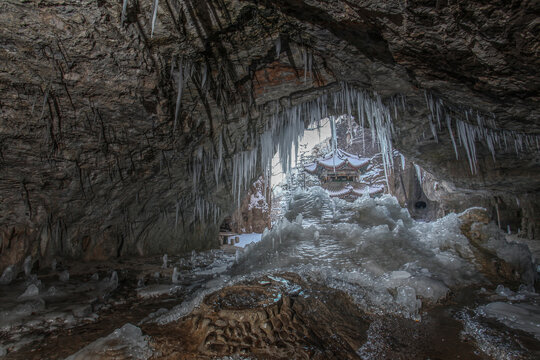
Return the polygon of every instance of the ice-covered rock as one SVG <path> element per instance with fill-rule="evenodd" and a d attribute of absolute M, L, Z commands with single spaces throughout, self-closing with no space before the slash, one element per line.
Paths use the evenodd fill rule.
<path fill-rule="evenodd" d="M 478 311 L 482 314 L 488 317 L 494 318 L 511 328 L 518 329 L 530 333 L 538 339 L 540 340 L 540 307 L 535 304 L 521 303 L 493 302 L 479 308 Z"/>
<path fill-rule="evenodd" d="M 30 256 L 26 257 L 24 263 L 23 268 L 26 276 L 29 276 L 31 272 L 32 268 L 32 258 L 33 257 Z"/>
<path fill-rule="evenodd" d="M 39 288 L 34 284 L 30 284 L 22 295 L 19 296 L 19 299 L 34 297 L 39 295 Z"/>
<path fill-rule="evenodd" d="M 0 284 L 3 285 L 7 285 L 11 283 L 14 280 L 15 276 L 13 266 L 8 266 L 3 272 L 1 277 L 0 278 Z"/>
<path fill-rule="evenodd" d="M 108 357 L 110 354 L 114 354 L 114 358 L 123 359 L 144 360 L 148 359 L 153 355 L 153 351 L 149 344 L 149 337 L 144 335 L 140 328 L 128 323 L 115 331 L 106 337 L 101 338 L 88 345 L 74 354 L 66 358 L 66 360 L 79 360 L 100 359 Z"/>
<path fill-rule="evenodd" d="M 110 278 L 108 282 L 108 287 L 112 290 L 113 290 L 117 288 L 119 283 L 118 275 L 116 271 L 113 271 Z"/>
<path fill-rule="evenodd" d="M 142 299 L 146 299 L 159 297 L 165 295 L 172 295 L 177 293 L 182 290 L 182 286 L 178 285 L 160 284 L 154 284 L 143 287 L 137 289 L 137 297 Z"/>
<path fill-rule="evenodd" d="M 179 275 L 177 267 L 174 267 L 173 269 L 172 278 L 172 280 L 171 278 L 173 284 L 177 284 L 179 282 L 178 277 L 179 279 Z"/>
<path fill-rule="evenodd" d="M 100 280 L 99 279 L 99 275 L 98 273 L 94 273 L 91 277 L 91 280 L 96 281 Z"/>
<path fill-rule="evenodd" d="M 46 292 L 45 294 L 48 296 L 56 296 L 58 294 L 58 290 L 55 288 L 57 287 L 51 286 Z"/>
<path fill-rule="evenodd" d="M 70 275 L 68 270 L 63 270 L 59 275 L 59 280 L 63 282 L 65 282 L 69 281 Z"/>
<path fill-rule="evenodd" d="M 421 301 L 416 298 L 416 292 L 412 287 L 408 286 L 401 286 L 397 288 L 396 303 L 405 309 L 405 316 L 411 316 L 415 318 L 417 317 L 417 313 L 421 306 Z"/>
<path fill-rule="evenodd" d="M 409 272 L 405 271 L 392 271 L 390 277 L 391 275 L 391 279 L 396 280 L 398 280 L 407 279 L 411 277 L 411 275 Z"/>

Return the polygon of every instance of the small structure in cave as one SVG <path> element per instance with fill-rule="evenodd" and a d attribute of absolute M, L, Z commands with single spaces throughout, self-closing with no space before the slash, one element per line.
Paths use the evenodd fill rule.
<path fill-rule="evenodd" d="M 309 173 L 317 176 L 320 180 L 323 188 L 326 189 L 331 197 L 337 197 L 348 200 L 353 200 L 367 193 L 372 196 L 383 192 L 384 187 L 372 187 L 361 181 L 363 175 L 367 170 L 370 163 L 370 159 L 357 156 L 346 152 L 338 148 L 336 148 L 327 154 L 318 158 L 312 163 L 304 166 L 304 170 Z"/>

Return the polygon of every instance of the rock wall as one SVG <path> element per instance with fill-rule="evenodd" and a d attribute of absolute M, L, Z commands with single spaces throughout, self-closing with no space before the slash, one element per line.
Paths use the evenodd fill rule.
<path fill-rule="evenodd" d="M 394 146 L 429 172 L 461 189 L 487 192 L 491 196 L 530 199 L 530 205 L 522 203 L 528 236 L 538 236 L 538 207 L 534 203 L 540 189 L 539 152 L 532 149 L 540 131 L 537 38 L 537 1 L 336 1 L 162 0 L 154 12 L 152 0 L 128 1 L 125 13 L 119 0 L 30 0 L 22 2 L 4 1 L 0 4 L 0 95 L 0 268 L 21 262 L 30 253 L 43 266 L 55 256 L 90 259 L 179 251 L 210 246 L 220 221 L 234 211 L 233 188 L 234 155 L 258 147 L 257 138 L 269 124 L 277 104 L 281 110 L 341 88 L 343 82 L 378 94 L 382 100 L 403 98 L 403 106 L 394 122 Z M 462 122 L 474 124 L 473 113 L 494 119 L 490 126 L 532 136 L 517 155 L 512 150 L 498 149 L 495 163 L 485 143 L 476 143 L 479 171 L 471 175 L 462 146 L 456 161 L 449 132 L 441 127 L 438 136 L 429 135 L 434 120 L 426 101 L 427 94 L 435 96 L 450 114 L 462 115 Z M 250 185 L 262 172 L 260 166 L 245 175 Z M 352 109 L 334 108 L 336 114 Z M 245 195 L 246 188 L 235 191 Z"/>
<path fill-rule="evenodd" d="M 250 188 L 246 196 L 239 207 L 235 211 L 229 221 L 226 220 L 227 224 L 234 233 L 262 233 L 266 229 L 271 229 L 271 221 L 270 216 L 272 208 L 271 203 L 271 184 L 266 182 L 264 178 L 260 177 Z"/>

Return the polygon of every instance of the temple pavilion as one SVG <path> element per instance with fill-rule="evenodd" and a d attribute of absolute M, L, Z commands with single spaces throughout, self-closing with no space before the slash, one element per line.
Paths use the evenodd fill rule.
<path fill-rule="evenodd" d="M 304 166 L 305 171 L 318 177 L 321 182 L 321 186 L 327 190 L 331 197 L 337 197 L 349 200 L 352 200 L 367 193 L 374 195 L 380 193 L 384 190 L 383 187 L 372 187 L 362 181 L 363 176 L 366 172 L 370 163 L 370 159 L 360 157 L 346 152 L 340 149 L 336 148 L 324 156 L 318 158 L 312 163 Z"/>

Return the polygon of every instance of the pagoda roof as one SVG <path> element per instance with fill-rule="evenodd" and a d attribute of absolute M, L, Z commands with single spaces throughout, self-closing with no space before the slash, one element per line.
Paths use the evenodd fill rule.
<path fill-rule="evenodd" d="M 359 197 L 365 194 L 369 194 L 370 196 L 381 193 L 385 190 L 383 185 L 371 185 L 356 183 L 330 183 L 322 186 L 328 193 L 332 197 L 345 197 L 351 195 Z"/>
<path fill-rule="evenodd" d="M 357 170 L 363 167 L 368 164 L 370 160 L 367 158 L 362 158 L 356 155 L 351 154 L 344 151 L 340 149 L 336 149 L 323 156 L 316 159 L 314 163 L 309 164 L 304 167 L 305 170 L 311 173 L 315 172 L 319 166 L 324 168 L 328 170 L 337 170 L 345 168 L 351 168 Z"/>

